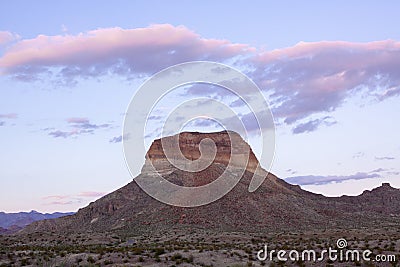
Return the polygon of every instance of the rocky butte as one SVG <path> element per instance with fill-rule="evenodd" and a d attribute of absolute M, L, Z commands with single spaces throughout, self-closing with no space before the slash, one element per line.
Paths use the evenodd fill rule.
<path fill-rule="evenodd" d="M 400 190 L 385 184 L 378 188 L 365 192 L 358 196 L 327 197 L 302 190 L 299 186 L 289 184 L 274 175 L 263 170 L 257 170 L 258 161 L 248 144 L 237 133 L 223 131 L 215 133 L 185 132 L 178 135 L 155 140 L 146 155 L 146 162 L 139 177 L 145 178 L 157 171 L 162 174 L 164 178 L 177 185 L 192 186 L 204 185 L 218 178 L 224 171 L 231 158 L 233 165 L 244 165 L 239 159 L 246 161 L 246 169 L 237 185 L 225 196 L 210 204 L 194 208 L 176 207 L 161 203 L 149 196 L 133 181 L 83 208 L 73 215 L 55 219 L 36 222 L 25 228 L 22 233 L 53 231 L 62 233 L 115 231 L 132 234 L 176 228 L 186 229 L 201 228 L 223 231 L 261 232 L 291 230 L 311 230 L 331 228 L 357 228 L 375 226 L 398 225 L 400 218 Z M 189 165 L 202 157 L 201 150 L 208 155 L 216 155 L 208 167 L 197 172 L 181 171 L 168 161 L 163 146 L 173 145 L 177 140 L 179 144 L 179 150 L 173 151 L 167 157 Z M 258 175 L 265 175 L 266 179 L 258 189 L 251 193 L 247 191 L 254 172 Z M 238 174 L 231 172 L 232 177 Z M 229 134 L 234 137 L 229 140 Z M 210 158 L 204 157 L 205 162 Z"/>
<path fill-rule="evenodd" d="M 178 157 L 181 153 L 187 160 L 194 161 L 199 160 L 201 155 L 200 148 L 200 143 L 205 140 L 209 140 L 210 142 L 204 144 L 203 154 L 208 154 L 213 161 L 212 164 L 217 164 L 228 165 L 231 159 L 231 155 L 236 155 L 235 159 L 230 163 L 239 167 L 246 161 L 246 170 L 255 173 L 259 163 L 249 145 L 243 140 L 239 134 L 231 131 L 221 131 L 223 132 L 212 133 L 184 132 L 178 135 L 166 137 L 162 139 L 155 140 L 150 147 L 146 155 L 146 159 L 151 161 L 158 171 L 162 169 L 163 166 L 171 166 L 165 154 L 166 151 L 171 151 L 168 158 Z M 175 143 L 179 143 L 179 149 L 172 149 Z M 212 154 L 211 150 L 215 144 L 216 153 Z M 162 149 L 165 145 L 166 149 Z"/>

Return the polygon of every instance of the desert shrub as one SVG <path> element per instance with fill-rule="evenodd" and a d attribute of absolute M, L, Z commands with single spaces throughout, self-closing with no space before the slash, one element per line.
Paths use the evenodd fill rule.
<path fill-rule="evenodd" d="M 95 263 L 95 259 L 91 256 L 90 255 L 87 259 L 88 262 L 91 263 Z"/>
<path fill-rule="evenodd" d="M 27 258 L 23 258 L 20 262 L 21 266 L 31 265 L 29 264 L 31 264 L 29 259 Z"/>
<path fill-rule="evenodd" d="M 112 260 L 108 260 L 108 259 L 104 261 L 104 265 L 109 265 L 114 263 Z"/>
<path fill-rule="evenodd" d="M 158 248 L 154 248 L 152 251 L 156 254 L 154 255 L 157 256 L 161 255 L 165 253 L 165 249 L 160 247 L 156 247 Z"/>
<path fill-rule="evenodd" d="M 171 258 L 171 260 L 175 261 L 178 260 L 182 259 L 182 257 L 183 259 L 182 254 L 178 253 L 175 253 Z"/>
<path fill-rule="evenodd" d="M 181 261 L 189 263 L 193 263 L 194 258 L 193 255 L 188 255 L 190 256 L 186 258 L 186 257 L 179 258 L 177 262 L 180 261 L 178 262 L 183 262 Z M 178 259 L 173 259 L 176 260 Z"/>
<path fill-rule="evenodd" d="M 143 253 L 143 249 L 138 247 L 134 247 L 136 248 L 133 248 L 133 251 L 135 255 L 141 255 Z"/>
<path fill-rule="evenodd" d="M 247 247 L 243 249 L 245 250 L 244 251 L 248 254 L 252 254 L 252 249 Z"/>

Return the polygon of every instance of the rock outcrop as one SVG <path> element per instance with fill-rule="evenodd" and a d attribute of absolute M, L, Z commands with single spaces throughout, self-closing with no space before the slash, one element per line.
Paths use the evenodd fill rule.
<path fill-rule="evenodd" d="M 230 164 L 234 166 L 240 167 L 244 166 L 247 171 L 254 173 L 260 165 L 251 148 L 242 138 L 239 134 L 231 131 L 221 131 L 223 132 L 212 133 L 184 132 L 174 136 L 169 136 L 162 139 L 155 140 L 150 147 L 146 155 L 146 163 L 142 171 L 149 171 L 148 165 L 151 163 L 157 171 L 164 174 L 172 172 L 175 168 L 170 162 L 173 161 L 178 165 L 180 163 L 184 164 L 183 167 L 188 167 L 187 165 L 193 164 L 202 159 L 204 165 L 202 169 L 207 166 L 218 163 L 226 166 Z M 201 161 L 192 167 L 197 168 L 201 167 Z M 264 172 L 265 176 L 268 173 Z"/>

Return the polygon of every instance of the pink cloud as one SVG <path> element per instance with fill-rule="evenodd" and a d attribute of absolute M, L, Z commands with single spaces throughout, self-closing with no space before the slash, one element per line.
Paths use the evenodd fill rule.
<path fill-rule="evenodd" d="M 6 44 L 13 41 L 17 40 L 19 37 L 19 36 L 10 32 L 6 31 L 0 31 L 0 45 Z"/>
<path fill-rule="evenodd" d="M 255 65 L 255 71 L 251 74 L 261 86 L 272 93 L 274 115 L 279 118 L 283 118 L 286 123 L 291 124 L 316 113 L 331 112 L 341 105 L 346 98 L 361 92 L 378 100 L 400 95 L 400 42 L 388 40 L 382 41 L 365 43 L 337 42 L 322 42 L 308 43 L 302 42 L 292 47 L 271 51 L 266 51 L 249 60 Z"/>
<path fill-rule="evenodd" d="M 150 74 L 174 64 L 192 60 L 233 61 L 249 66 L 248 74 L 263 90 L 268 92 L 274 116 L 287 124 L 296 124 L 300 126 L 317 124 L 304 121 L 312 114 L 324 114 L 334 111 L 348 98 L 358 93 L 363 93 L 380 101 L 390 97 L 400 96 L 400 42 L 390 40 L 362 43 L 341 41 L 301 42 L 291 47 L 269 51 L 261 51 L 244 44 L 236 44 L 226 40 L 210 39 L 204 38 L 185 27 L 163 24 L 133 29 L 111 28 L 98 29 L 76 35 L 62 35 L 52 36 L 40 35 L 32 39 L 20 40 L 8 48 L 0 60 L 0 71 L 21 80 L 32 81 L 39 75 L 49 75 L 54 79 L 60 79 L 63 84 L 74 84 L 75 79 L 81 77 L 95 77 L 107 74 L 116 74 L 128 77 L 143 73 Z M 68 122 L 88 134 L 94 129 L 108 126 L 91 124 L 86 118 L 71 118 Z M 53 131 L 52 135 L 56 137 L 74 136 L 79 132 L 67 131 Z"/>
<path fill-rule="evenodd" d="M 372 51 L 381 50 L 385 51 L 398 50 L 400 45 L 400 43 L 392 40 L 386 40 L 382 41 L 378 41 L 365 43 L 361 43 L 341 41 L 331 41 L 309 42 L 300 42 L 294 46 L 270 51 L 264 52 L 260 54 L 258 60 L 264 62 L 273 62 L 279 60 L 287 60 L 299 58 L 309 57 L 323 52 L 330 51 L 334 52 L 338 50 L 338 49 L 345 50 L 356 53 L 360 51 Z"/>
<path fill-rule="evenodd" d="M 156 71 L 173 64 L 191 60 L 222 60 L 252 50 L 248 45 L 233 44 L 225 40 L 205 39 L 183 26 L 176 27 L 167 24 L 154 25 L 144 28 L 129 29 L 115 28 L 106 28 L 94 30 L 76 35 L 62 35 L 52 36 L 40 35 L 33 39 L 22 40 L 10 47 L 0 60 L 0 67 L 4 72 L 16 74 L 21 71 L 40 72 L 49 67 L 62 67 L 60 74 L 65 76 L 88 75 L 97 75 L 106 73 L 110 71 L 114 73 L 139 73 Z"/>
<path fill-rule="evenodd" d="M 9 113 L 7 114 L 0 114 L 0 118 L 11 119 L 15 119 L 19 116 L 15 113 Z"/>
<path fill-rule="evenodd" d="M 69 123 L 78 123 L 76 124 L 85 123 L 89 123 L 89 120 L 87 118 L 83 118 L 73 117 L 72 118 L 68 118 L 67 121 Z"/>

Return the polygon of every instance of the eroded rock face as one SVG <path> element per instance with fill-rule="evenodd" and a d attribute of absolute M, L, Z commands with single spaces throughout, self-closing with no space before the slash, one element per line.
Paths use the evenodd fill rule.
<path fill-rule="evenodd" d="M 172 170 L 171 159 L 177 162 L 186 161 L 186 165 L 197 162 L 197 166 L 202 164 L 201 159 L 209 164 L 205 166 L 211 165 L 209 163 L 218 163 L 227 166 L 231 160 L 231 166 L 244 167 L 248 171 L 255 172 L 259 163 L 249 145 L 243 140 L 239 134 L 233 132 L 221 131 L 223 132 L 210 133 L 188 132 L 184 132 L 177 135 L 155 140 L 150 147 L 146 155 L 146 164 L 143 171 L 149 170 L 147 165 L 151 162 L 158 172 L 167 173 Z M 201 146 L 201 142 L 206 140 L 212 142 L 204 142 Z M 179 145 L 179 151 L 176 146 L 177 142 Z M 180 158 L 180 152 L 184 158 Z M 217 150 L 213 154 L 213 149 Z"/>

